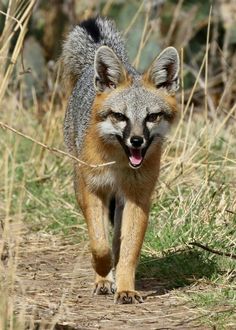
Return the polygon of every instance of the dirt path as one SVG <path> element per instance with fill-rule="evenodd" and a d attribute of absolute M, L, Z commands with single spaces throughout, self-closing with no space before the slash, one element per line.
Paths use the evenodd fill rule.
<path fill-rule="evenodd" d="M 144 304 L 134 305 L 114 305 L 112 296 L 98 296 L 92 297 L 93 273 L 90 263 L 87 244 L 73 244 L 58 237 L 45 234 L 31 234 L 26 236 L 20 244 L 15 295 L 15 305 L 18 312 L 24 310 L 30 321 L 40 324 L 55 324 L 54 329 L 64 329 L 68 330 L 79 329 L 202 329 L 211 329 L 199 324 L 199 317 L 201 313 L 177 298 L 175 291 L 166 292 L 165 287 L 161 286 L 155 279 L 141 280 L 137 284 L 145 299 Z"/>

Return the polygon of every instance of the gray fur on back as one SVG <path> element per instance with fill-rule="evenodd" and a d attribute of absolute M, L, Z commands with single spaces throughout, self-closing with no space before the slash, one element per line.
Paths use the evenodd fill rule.
<path fill-rule="evenodd" d="M 85 69 L 77 83 L 70 97 L 65 117 L 64 124 L 64 139 L 69 152 L 75 152 L 74 148 L 76 145 L 77 152 L 81 150 L 84 134 L 89 122 L 90 118 L 91 111 L 92 105 L 95 95 L 95 89 L 93 83 L 94 70 L 91 66 Z"/>
<path fill-rule="evenodd" d="M 63 46 L 62 59 L 64 67 L 64 73 L 67 79 L 71 77 L 77 81 L 69 100 L 64 122 L 64 138 L 69 152 L 78 154 L 81 149 L 85 132 L 90 120 L 92 104 L 95 96 L 94 77 L 94 59 L 96 50 L 101 46 L 105 45 L 109 47 L 113 50 L 124 65 L 129 73 L 134 77 L 138 77 L 139 75 L 129 63 L 123 40 L 120 34 L 116 29 L 114 23 L 106 18 L 97 17 L 95 20 L 96 26 L 99 31 L 99 41 L 96 42 L 91 34 L 83 27 L 77 25 L 69 35 Z"/>

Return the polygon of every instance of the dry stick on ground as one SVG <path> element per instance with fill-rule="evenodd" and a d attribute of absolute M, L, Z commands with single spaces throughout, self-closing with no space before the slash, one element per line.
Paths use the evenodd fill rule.
<path fill-rule="evenodd" d="M 229 253 L 221 251 L 216 250 L 211 248 L 206 245 L 204 245 L 198 242 L 191 242 L 187 244 L 190 245 L 198 247 L 203 249 L 214 254 L 216 254 L 221 256 L 225 256 L 229 257 L 233 259 L 236 259 L 236 255 L 234 254 Z"/>
<path fill-rule="evenodd" d="M 25 134 L 6 124 L 0 121 L 0 127 L 4 128 L 2 129 L 7 129 L 24 138 L 42 147 L 43 148 L 48 150 L 54 153 L 59 154 L 72 159 L 77 162 L 81 165 L 86 166 L 93 168 L 97 168 L 101 167 L 108 166 L 115 164 L 115 161 L 99 164 L 90 164 L 79 159 L 71 154 L 68 153 L 54 147 L 51 147 L 39 141 L 38 141 L 31 137 Z"/>

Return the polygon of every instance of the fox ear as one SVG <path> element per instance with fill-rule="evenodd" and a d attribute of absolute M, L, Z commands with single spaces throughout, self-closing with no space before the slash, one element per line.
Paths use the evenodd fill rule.
<path fill-rule="evenodd" d="M 173 47 L 168 47 L 163 50 L 159 56 L 154 60 L 147 72 L 147 77 L 149 81 L 157 87 L 155 88 L 162 88 L 160 87 L 166 88 L 169 93 L 174 93 L 178 90 L 179 86 L 178 71 L 179 73 L 179 56 L 177 50 Z"/>
<path fill-rule="evenodd" d="M 94 68 L 95 66 L 95 87 L 97 92 L 102 92 L 108 88 L 116 88 L 117 85 L 121 83 L 125 80 L 125 70 L 123 65 L 111 48 L 105 46 L 101 46 L 97 51 L 95 55 Z"/>

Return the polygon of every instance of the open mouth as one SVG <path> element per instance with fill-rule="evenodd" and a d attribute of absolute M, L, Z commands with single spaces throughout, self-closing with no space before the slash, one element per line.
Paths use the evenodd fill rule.
<path fill-rule="evenodd" d="M 123 139 L 120 136 L 116 135 L 117 139 L 123 148 L 127 156 L 128 156 L 129 162 L 130 167 L 134 169 L 138 169 L 142 165 L 146 152 L 153 140 L 153 138 L 149 139 L 149 140 L 145 146 L 144 148 L 135 148 L 129 147 L 125 144 Z"/>
<path fill-rule="evenodd" d="M 143 153 L 141 149 L 133 148 L 127 148 L 129 152 L 129 156 L 128 154 L 130 165 L 132 167 L 137 168 L 141 166 L 143 160 L 143 156 L 142 153 Z"/>
<path fill-rule="evenodd" d="M 129 159 L 129 163 L 130 167 L 134 169 L 138 169 L 141 166 L 145 156 L 147 150 L 150 144 L 149 142 L 144 148 L 133 148 L 129 147 L 124 143 L 123 139 L 119 136 L 117 136 L 117 139 L 120 143 Z M 150 141 L 151 143 L 151 140 Z"/>

